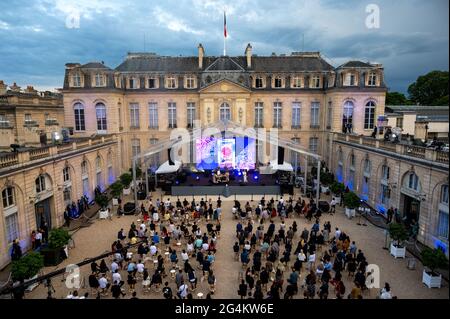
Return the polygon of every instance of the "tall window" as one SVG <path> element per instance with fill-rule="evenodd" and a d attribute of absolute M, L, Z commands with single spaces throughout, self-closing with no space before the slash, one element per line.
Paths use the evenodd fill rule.
<path fill-rule="evenodd" d="M 174 76 L 170 76 L 166 78 L 166 88 L 172 89 L 176 88 L 176 80 Z"/>
<path fill-rule="evenodd" d="M 149 165 L 152 170 L 152 171 L 156 171 L 156 170 L 158 167 L 160 162 L 159 153 L 156 153 L 151 155 L 149 161 Z M 158 139 L 154 138 L 151 138 L 149 141 L 150 146 L 152 146 L 158 143 Z"/>
<path fill-rule="evenodd" d="M 106 110 L 106 106 L 102 103 L 97 103 L 95 107 L 96 111 L 97 129 L 99 131 L 103 131 L 104 133 L 107 129 L 107 123 Z"/>
<path fill-rule="evenodd" d="M 87 196 L 89 199 L 91 194 L 90 193 L 89 178 L 88 165 L 87 161 L 83 161 L 81 165 L 81 169 L 82 175 L 81 177 L 82 181 L 83 195 Z"/>
<path fill-rule="evenodd" d="M 354 190 L 355 178 L 355 157 L 352 153 L 350 156 L 349 171 L 347 185 L 349 188 L 349 189 L 353 191 Z"/>
<path fill-rule="evenodd" d="M 149 112 L 149 128 L 152 129 L 157 129 L 158 127 L 158 104 L 153 102 L 152 102 L 148 104 Z"/>
<path fill-rule="evenodd" d="M 132 152 L 132 157 L 133 159 L 141 153 L 140 143 L 140 139 L 137 139 L 135 138 L 131 140 Z"/>
<path fill-rule="evenodd" d="M 81 169 L 82 175 L 88 175 L 88 165 L 86 161 L 83 161 L 81 165 Z"/>
<path fill-rule="evenodd" d="M 273 127 L 276 128 L 282 128 L 282 103 L 280 102 L 274 102 L 273 107 L 273 122 L 274 120 Z"/>
<path fill-rule="evenodd" d="M 338 163 L 337 174 L 336 172 L 338 182 L 342 183 L 343 181 L 343 171 L 344 173 L 343 166 L 343 154 L 342 149 L 339 149 L 338 154 Z"/>
<path fill-rule="evenodd" d="M 25 124 L 32 124 L 33 122 L 33 120 L 31 114 L 27 113 L 29 114 L 25 114 Z"/>
<path fill-rule="evenodd" d="M 301 103 L 299 102 L 294 102 L 292 105 L 292 128 L 300 128 L 301 124 Z"/>
<path fill-rule="evenodd" d="M 332 125 L 332 102 L 330 101 L 328 102 L 327 115 L 327 129 L 331 129 Z"/>
<path fill-rule="evenodd" d="M 177 116 L 176 107 L 176 103 L 171 102 L 169 103 L 168 104 L 168 127 L 171 128 L 176 128 L 177 126 Z"/>
<path fill-rule="evenodd" d="M 319 139 L 316 137 L 311 137 L 309 140 L 309 149 L 312 153 L 316 153 L 317 155 L 318 149 L 318 145 Z"/>
<path fill-rule="evenodd" d="M 344 105 L 343 116 L 343 132 L 346 133 L 349 124 L 352 124 L 353 120 L 353 114 L 354 106 L 353 102 L 349 101 L 346 101 Z"/>
<path fill-rule="evenodd" d="M 261 128 L 264 126 L 263 119 L 264 119 L 263 114 L 264 109 L 263 104 L 263 102 L 256 102 L 255 105 L 255 127 L 257 128 Z"/>
<path fill-rule="evenodd" d="M 80 74 L 76 73 L 72 76 L 72 86 L 75 87 L 81 87 L 81 79 Z"/>
<path fill-rule="evenodd" d="M 193 128 L 194 126 L 194 122 L 196 118 L 196 106 L 194 102 L 188 102 L 187 105 L 187 124 L 188 128 Z"/>
<path fill-rule="evenodd" d="M 15 205 L 14 190 L 14 188 L 12 187 L 6 187 L 2 192 L 3 208 L 7 208 Z"/>
<path fill-rule="evenodd" d="M 373 101 L 369 101 L 366 105 L 365 108 L 364 127 L 364 129 L 372 129 L 374 128 L 375 118 L 375 104 Z"/>
<path fill-rule="evenodd" d="M 439 207 L 438 227 L 437 232 L 438 237 L 448 240 L 449 236 L 449 202 L 448 185 L 443 185 L 441 188 Z"/>
<path fill-rule="evenodd" d="M 299 153 L 292 150 L 291 151 L 291 163 L 296 172 L 301 165 L 301 160 L 300 155 Z M 293 144 L 300 144 L 300 138 L 292 138 L 291 140 Z"/>
<path fill-rule="evenodd" d="M 63 181 L 65 182 L 69 182 L 70 180 L 70 170 L 69 166 L 67 166 L 63 168 Z"/>
<path fill-rule="evenodd" d="M 293 77 L 292 78 L 292 87 L 295 88 L 301 88 L 302 84 L 301 82 L 302 78 L 299 76 L 295 76 Z"/>
<path fill-rule="evenodd" d="M 364 160 L 363 174 L 362 187 L 362 192 L 361 192 L 363 200 L 368 200 L 369 189 L 370 185 L 371 169 L 371 163 L 368 158 Z"/>
<path fill-rule="evenodd" d="M 105 85 L 104 82 L 104 76 L 101 74 L 95 74 L 95 86 L 98 87 L 103 87 Z"/>
<path fill-rule="evenodd" d="M 97 186 L 100 187 L 101 190 L 103 186 L 102 175 L 102 165 L 100 156 L 97 156 L 96 161 L 96 174 Z"/>
<path fill-rule="evenodd" d="M 258 88 L 263 88 L 263 78 L 261 77 L 257 77 L 255 80 L 255 87 Z"/>
<path fill-rule="evenodd" d="M 390 199 L 391 194 L 390 193 L 389 183 L 390 173 L 390 169 L 387 165 L 383 165 L 382 168 L 380 186 L 380 198 L 381 204 L 385 206 L 386 207 L 389 205 Z"/>
<path fill-rule="evenodd" d="M 131 103 L 129 107 L 130 107 L 130 125 L 132 128 L 136 128 L 140 127 L 139 114 L 139 104 L 135 103 Z"/>
<path fill-rule="evenodd" d="M 17 211 L 10 214 L 5 217 L 6 231 L 6 235 L 8 244 L 12 243 L 15 240 L 19 238 L 18 214 Z"/>
<path fill-rule="evenodd" d="M 46 189 L 46 184 L 45 177 L 44 175 L 40 175 L 35 181 L 35 185 L 36 193 L 40 193 L 45 191 Z"/>
<path fill-rule="evenodd" d="M 311 127 L 318 127 L 319 125 L 319 117 L 320 103 L 318 102 L 312 102 L 311 105 L 311 120 L 310 118 L 311 123 Z"/>
<path fill-rule="evenodd" d="M 186 87 L 187 89 L 191 89 L 195 88 L 195 78 L 192 76 L 188 76 L 186 79 Z"/>
<path fill-rule="evenodd" d="M 114 183 L 115 178 L 114 177 L 113 164 L 112 153 L 110 150 L 107 155 L 107 159 L 108 177 L 108 183 L 110 184 Z"/>
<path fill-rule="evenodd" d="M 403 117 L 400 117 L 396 118 L 396 127 L 401 128 L 403 128 Z"/>
<path fill-rule="evenodd" d="M 76 103 L 74 106 L 74 110 L 75 126 L 75 130 L 78 131 L 84 131 L 85 129 L 85 113 L 84 106 L 80 103 Z"/>
<path fill-rule="evenodd" d="M 221 104 L 219 111 L 220 121 L 231 120 L 231 109 L 228 103 L 225 102 Z"/>
<path fill-rule="evenodd" d="M 372 73 L 374 72 L 370 73 L 369 72 L 368 82 L 368 86 L 376 86 L 376 82 L 377 78 L 376 73 Z"/>

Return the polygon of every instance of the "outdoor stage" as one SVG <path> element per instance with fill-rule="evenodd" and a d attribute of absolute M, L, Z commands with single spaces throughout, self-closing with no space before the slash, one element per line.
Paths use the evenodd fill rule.
<path fill-rule="evenodd" d="M 212 178 L 203 176 L 193 175 L 187 177 L 185 182 L 175 185 L 171 187 L 171 194 L 175 196 L 184 196 L 219 195 L 225 197 L 225 198 L 236 195 L 256 195 L 260 196 L 269 195 L 282 195 L 282 188 L 277 184 L 274 176 L 270 175 L 256 175 L 257 179 L 250 173 L 247 184 L 242 182 L 242 176 L 238 176 L 233 180 L 231 179 L 228 183 L 216 184 L 212 183 Z"/>

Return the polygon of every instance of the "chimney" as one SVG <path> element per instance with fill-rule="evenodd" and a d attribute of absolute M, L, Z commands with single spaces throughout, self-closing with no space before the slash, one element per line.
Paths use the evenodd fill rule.
<path fill-rule="evenodd" d="M 249 70 L 252 66 L 252 47 L 250 43 L 249 43 L 246 48 L 245 52 L 247 63 L 247 68 L 249 68 Z"/>
<path fill-rule="evenodd" d="M 13 92 L 20 92 L 20 88 L 22 87 L 18 86 L 17 86 L 16 82 L 14 82 L 12 87 L 11 85 L 10 88 Z"/>
<path fill-rule="evenodd" d="M 5 95 L 7 91 L 7 87 L 3 80 L 0 80 L 0 95 Z"/>
<path fill-rule="evenodd" d="M 25 88 L 25 93 L 33 94 L 37 94 L 37 90 L 35 90 L 33 86 L 27 86 L 26 90 Z"/>
<path fill-rule="evenodd" d="M 205 52 L 203 47 L 201 43 L 200 43 L 198 47 L 198 63 L 199 69 L 203 69 L 203 60 Z"/>

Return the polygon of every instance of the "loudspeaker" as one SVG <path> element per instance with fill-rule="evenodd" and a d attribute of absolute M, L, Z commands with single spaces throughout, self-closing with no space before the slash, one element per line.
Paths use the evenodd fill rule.
<path fill-rule="evenodd" d="M 171 156 L 171 148 L 169 148 L 168 151 L 168 159 L 169 165 L 174 166 L 172 165 L 176 165 L 175 164 L 172 159 Z"/>
<path fill-rule="evenodd" d="M 283 165 L 284 161 L 284 148 L 279 146 L 278 147 L 278 165 Z"/>

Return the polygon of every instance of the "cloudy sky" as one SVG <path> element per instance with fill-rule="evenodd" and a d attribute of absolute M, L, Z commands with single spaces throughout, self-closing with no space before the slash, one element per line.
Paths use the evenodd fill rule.
<path fill-rule="evenodd" d="M 197 55 L 197 43 L 203 43 L 207 55 L 220 55 L 223 51 L 223 12 L 226 8 L 228 29 L 227 54 L 232 55 L 243 55 L 246 44 L 252 43 L 254 53 L 259 55 L 289 54 L 293 51 L 320 51 L 332 65 L 337 66 L 349 59 L 383 63 L 385 67 L 387 83 L 391 90 L 406 92 L 408 86 L 420 75 L 436 69 L 448 71 L 449 47 L 449 25 L 448 0 L 340 0 L 163 0 L 132 1 L 114 0 L 1 0 L 0 5 L 0 79 L 9 84 L 16 82 L 22 86 L 33 84 L 41 90 L 62 87 L 65 62 L 76 62 L 103 61 L 112 68 L 118 66 L 128 51 L 144 51 L 155 52 L 161 55 Z M 380 15 L 379 28 L 367 28 L 366 21 L 369 14 L 365 11 L 369 4 L 377 4 Z"/>

